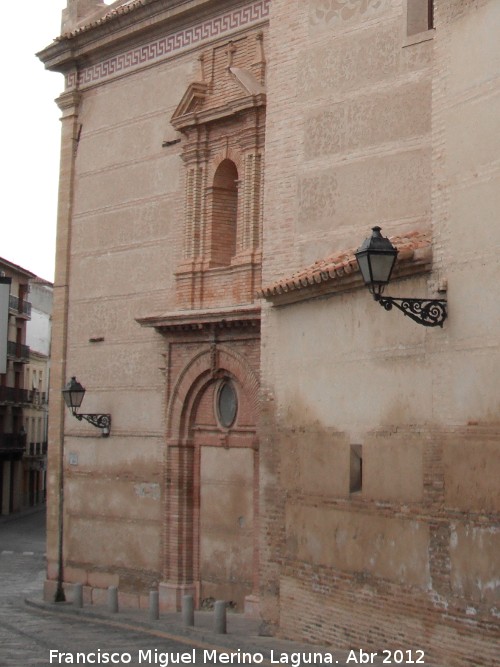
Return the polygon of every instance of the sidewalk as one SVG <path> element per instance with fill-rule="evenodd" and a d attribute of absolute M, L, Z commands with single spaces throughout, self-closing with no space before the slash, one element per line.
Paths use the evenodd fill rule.
<path fill-rule="evenodd" d="M 195 612 L 195 626 L 191 627 L 183 625 L 181 613 L 162 613 L 159 620 L 150 620 L 148 610 L 124 610 L 117 613 L 109 612 L 106 607 L 88 606 L 77 608 L 71 602 L 55 603 L 46 602 L 40 599 L 32 598 L 24 600 L 27 605 L 45 613 L 81 617 L 82 622 L 96 622 L 178 642 L 186 645 L 186 651 L 193 648 L 203 651 L 216 651 L 221 662 L 230 663 L 244 663 L 242 653 L 250 653 L 253 659 L 245 659 L 246 664 L 272 664 L 287 663 L 296 667 L 305 664 L 335 664 L 347 667 L 354 664 L 360 664 L 351 659 L 348 663 L 349 651 L 341 651 L 331 647 L 319 646 L 259 635 L 260 621 L 247 618 L 240 614 L 227 612 L 227 634 L 216 634 L 213 629 L 214 618 L 213 612 L 205 611 Z M 376 658 L 363 664 L 382 665 L 382 661 Z M 236 654 L 232 660 L 222 654 Z"/>
<path fill-rule="evenodd" d="M 15 521 L 31 515 L 36 514 L 40 512 L 45 512 L 46 508 L 46 503 L 44 502 L 32 507 L 31 507 L 15 512 L 4 515 L 0 515 L 0 524 Z"/>

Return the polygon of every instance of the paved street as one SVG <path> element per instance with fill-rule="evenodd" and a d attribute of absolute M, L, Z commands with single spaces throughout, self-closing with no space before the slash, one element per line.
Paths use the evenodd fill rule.
<path fill-rule="evenodd" d="M 50 650 L 75 653 L 79 651 L 87 654 L 100 650 L 103 664 L 105 652 L 121 654 L 124 660 L 115 664 L 162 664 L 154 657 L 159 657 L 160 653 L 171 652 L 175 655 L 186 652 L 192 652 L 193 646 L 154 636 L 145 632 L 135 632 L 82 617 L 60 617 L 25 605 L 24 598 L 32 596 L 40 596 L 45 575 L 44 568 L 45 537 L 44 528 L 44 513 L 40 512 L 0 524 L 0 667 L 44 666 L 51 664 L 71 664 L 65 656 L 50 661 Z M 201 657 L 201 649 L 196 649 L 196 657 Z M 140 650 L 145 652 L 140 663 Z M 133 658 L 129 663 L 127 653 Z M 99 664 L 97 655 L 94 664 Z"/>

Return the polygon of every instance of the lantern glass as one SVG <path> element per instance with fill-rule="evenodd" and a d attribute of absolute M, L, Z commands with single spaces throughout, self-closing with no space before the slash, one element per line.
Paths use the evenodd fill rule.
<path fill-rule="evenodd" d="M 386 284 L 389 282 L 396 257 L 396 255 L 392 253 L 388 254 L 384 253 L 373 253 L 369 258 L 372 278 L 370 282 L 377 284 Z"/>
<path fill-rule="evenodd" d="M 371 284 L 372 280 L 372 275 L 370 263 L 369 258 L 367 252 L 358 252 L 356 255 L 357 262 L 365 284 Z"/>
<path fill-rule="evenodd" d="M 365 283 L 373 293 L 381 294 L 385 285 L 389 283 L 398 252 L 388 239 L 380 234 L 380 227 L 374 227 L 372 230 L 372 236 L 366 239 L 355 254 L 361 274 Z"/>
<path fill-rule="evenodd" d="M 80 407 L 84 397 L 86 389 L 76 380 L 76 377 L 72 377 L 70 381 L 67 384 L 62 392 L 66 405 L 74 411 L 76 409 Z"/>

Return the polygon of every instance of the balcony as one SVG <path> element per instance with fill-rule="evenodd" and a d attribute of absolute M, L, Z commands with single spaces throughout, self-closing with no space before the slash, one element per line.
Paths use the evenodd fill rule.
<path fill-rule="evenodd" d="M 26 447 L 26 457 L 46 457 L 47 453 L 47 440 L 42 442 L 30 442 Z"/>
<path fill-rule="evenodd" d="M 32 471 L 45 471 L 47 466 L 46 462 L 46 458 L 40 455 L 34 456 L 24 457 L 25 465 L 25 469 Z"/>
<path fill-rule="evenodd" d="M 29 392 L 30 396 L 29 400 L 32 405 L 36 407 L 46 407 L 48 403 L 47 398 L 47 393 L 35 389 Z"/>
<path fill-rule="evenodd" d="M 47 454 L 47 442 L 31 442 L 26 445 L 24 456 L 25 465 L 26 469 L 39 471 L 46 470 Z"/>
<path fill-rule="evenodd" d="M 24 363 L 29 362 L 29 358 L 30 350 L 29 346 L 12 341 L 8 341 L 7 346 L 7 357 L 17 362 Z"/>
<path fill-rule="evenodd" d="M 0 405 L 10 404 L 27 405 L 32 405 L 32 392 L 29 390 L 5 386 L 0 386 Z"/>
<path fill-rule="evenodd" d="M 0 434 L 0 456 L 7 454 L 12 455 L 20 456 L 24 453 L 26 445 L 26 434 Z"/>
<path fill-rule="evenodd" d="M 15 315 L 24 319 L 31 319 L 31 310 L 32 306 L 30 302 L 20 299 L 16 296 L 10 295 L 9 300 L 9 308 L 11 312 L 15 314 Z"/>

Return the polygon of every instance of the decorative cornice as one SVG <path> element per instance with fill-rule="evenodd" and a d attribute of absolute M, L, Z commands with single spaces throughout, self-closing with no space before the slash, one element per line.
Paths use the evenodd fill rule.
<path fill-rule="evenodd" d="M 192 23 L 181 29 L 173 30 L 155 39 L 82 67 L 77 71 L 74 66 L 80 58 L 88 60 L 89 53 L 96 53 L 98 48 L 98 39 L 88 44 L 77 44 L 80 33 L 87 39 L 103 23 L 111 25 L 115 22 L 104 16 L 98 23 L 76 31 L 59 39 L 37 55 L 45 64 L 48 69 L 63 72 L 66 78 L 66 88 L 87 87 L 162 61 L 208 42 L 236 32 L 252 25 L 257 25 L 268 18 L 271 0 L 254 0 L 247 4 L 221 13 L 204 20 Z M 118 24 L 127 19 L 133 27 L 134 11 L 130 10 L 126 13 L 116 14 Z M 111 48 L 113 39 L 123 40 L 126 34 L 114 37 L 107 34 L 103 40 L 107 49 Z M 151 20 L 146 29 L 154 26 L 155 20 Z M 141 2 L 133 7 L 144 7 Z M 160 17 L 157 21 L 169 21 Z"/>
<path fill-rule="evenodd" d="M 64 115 L 71 115 L 71 113 L 77 113 L 79 105 L 81 98 L 81 94 L 77 91 L 73 90 L 62 93 L 56 100 L 57 105 Z"/>

